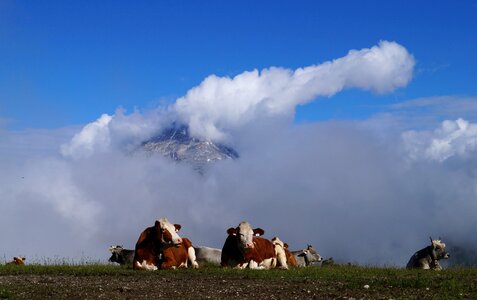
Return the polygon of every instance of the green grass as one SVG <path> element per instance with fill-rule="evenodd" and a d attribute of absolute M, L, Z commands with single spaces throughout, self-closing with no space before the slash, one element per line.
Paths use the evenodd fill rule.
<path fill-rule="evenodd" d="M 470 298 L 477 299 L 477 268 L 458 268 L 446 269 L 439 272 L 427 270 L 410 270 L 394 268 L 379 268 L 348 266 L 338 266 L 323 268 L 296 268 L 288 270 L 275 269 L 271 270 L 240 270 L 210 266 L 205 266 L 198 269 L 162 270 L 154 272 L 146 271 L 135 271 L 129 268 L 112 265 L 93 264 L 77 265 L 39 265 L 28 265 L 21 267 L 4 265 L 0 266 L 0 283 L 2 276 L 42 275 L 55 276 L 108 276 L 112 277 L 119 276 L 129 276 L 137 278 L 150 278 L 154 276 L 173 279 L 188 278 L 209 278 L 212 282 L 224 280 L 242 280 L 283 281 L 289 284 L 310 282 L 316 285 L 335 290 L 357 291 L 362 292 L 365 285 L 370 285 L 369 291 L 376 293 L 373 295 L 394 295 L 394 298 L 422 298 L 418 295 L 432 295 L 432 298 Z M 0 284 L 0 299 L 9 299 L 12 294 L 8 287 Z"/>

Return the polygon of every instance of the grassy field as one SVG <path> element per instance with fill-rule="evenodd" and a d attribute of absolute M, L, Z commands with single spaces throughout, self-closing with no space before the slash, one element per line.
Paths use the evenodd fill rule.
<path fill-rule="evenodd" d="M 438 299 L 477 299 L 477 269 L 473 268 L 448 269 L 441 271 L 408 270 L 393 268 L 370 268 L 347 266 L 339 266 L 323 268 L 299 268 L 288 270 L 246 270 L 224 269 L 213 266 L 206 266 L 200 269 L 163 270 L 154 272 L 138 271 L 118 266 L 86 264 L 87 265 L 58 265 L 54 266 L 30 265 L 22 267 L 12 266 L 0 266 L 0 299 L 94 299 L 98 298 L 115 299 L 156 299 L 160 298 L 205 299 L 259 298 L 264 299 Z"/>

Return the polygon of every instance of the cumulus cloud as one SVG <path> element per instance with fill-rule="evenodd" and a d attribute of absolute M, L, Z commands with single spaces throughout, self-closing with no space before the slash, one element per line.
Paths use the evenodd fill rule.
<path fill-rule="evenodd" d="M 168 114 L 162 109 L 153 110 L 143 113 L 136 111 L 128 115 L 124 110 L 120 108 L 112 115 L 104 114 L 95 121 L 90 123 L 85 126 L 69 141 L 61 145 L 60 151 L 63 156 L 74 159 L 80 159 L 89 157 L 96 153 L 107 153 L 119 148 L 126 150 L 131 150 L 130 148 L 135 146 L 157 132 L 165 124 L 170 124 L 174 117 L 173 114 Z"/>
<path fill-rule="evenodd" d="M 90 155 L 97 151 L 103 152 L 107 150 L 110 145 L 110 131 L 108 126 L 112 119 L 112 117 L 104 113 L 98 120 L 85 126 L 82 131 L 75 135 L 69 144 L 62 145 L 61 152 L 64 156 L 70 156 L 74 158 L 79 158 Z"/>
<path fill-rule="evenodd" d="M 477 124 L 461 119 L 453 120 L 445 120 L 440 127 L 433 131 L 408 131 L 403 133 L 403 140 L 405 149 L 412 160 L 434 160 L 442 162 L 454 156 L 464 157 L 470 153 L 474 153 L 477 148 Z"/>
<path fill-rule="evenodd" d="M 198 86 L 188 91 L 184 97 L 179 98 L 172 108 L 190 126 L 192 134 L 211 139 L 222 139 L 226 137 L 227 130 L 241 126 L 258 118 L 277 115 L 293 116 L 296 105 L 305 104 L 320 96 L 331 96 L 346 88 L 357 88 L 382 93 L 390 92 L 397 88 L 405 86 L 411 79 L 415 62 L 413 56 L 402 46 L 394 42 L 382 41 L 377 46 L 359 50 L 352 50 L 344 57 L 323 63 L 294 70 L 272 67 L 261 71 L 255 70 L 242 73 L 232 78 L 212 75 L 208 77 Z"/>
<path fill-rule="evenodd" d="M 85 126 L 81 132 L 76 135 L 70 143 L 62 146 L 62 154 L 76 159 L 89 156 L 95 151 L 106 152 L 111 148 L 111 143 L 122 143 L 152 134 L 160 128 L 159 116 L 176 119 L 188 125 L 192 135 L 211 140 L 220 141 L 230 139 L 230 132 L 263 118 L 281 118 L 292 119 L 297 105 L 305 104 L 321 96 L 331 96 L 346 88 L 356 88 L 381 93 L 391 92 L 397 88 L 405 86 L 411 80 L 415 62 L 413 56 L 402 46 L 394 42 L 382 41 L 376 46 L 359 50 L 351 50 L 346 56 L 320 64 L 292 70 L 277 67 L 273 67 L 260 71 L 256 70 L 244 72 L 232 78 L 213 75 L 209 76 L 199 85 L 189 90 L 186 94 L 165 110 L 157 109 L 154 118 L 142 116 L 139 112 L 127 117 L 121 109 L 112 116 L 105 114 L 95 121 Z"/>

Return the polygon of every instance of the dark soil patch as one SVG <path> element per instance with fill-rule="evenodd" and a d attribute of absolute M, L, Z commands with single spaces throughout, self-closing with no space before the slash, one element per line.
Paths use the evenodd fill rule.
<path fill-rule="evenodd" d="M 419 299 L 477 299 L 475 271 L 462 271 L 435 273 L 418 273 L 396 270 L 372 270 L 352 268 L 332 270 L 282 271 L 276 270 L 268 271 L 242 272 L 234 270 L 211 269 L 207 270 L 184 270 L 151 272 L 109 268 L 89 271 L 86 267 L 82 269 L 71 271 L 67 268 L 56 270 L 43 269 L 5 270 L 0 275 L 0 299 L 261 299 Z"/>

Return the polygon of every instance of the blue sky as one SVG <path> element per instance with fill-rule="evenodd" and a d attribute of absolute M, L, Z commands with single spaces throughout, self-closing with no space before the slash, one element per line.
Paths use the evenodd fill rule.
<path fill-rule="evenodd" d="M 0 5 L 0 118 L 9 121 L 2 126 L 12 129 L 39 128 L 55 128 L 89 123 L 104 113 L 112 114 L 120 106 L 131 112 L 134 108 L 145 110 L 173 102 L 209 75 L 233 76 L 249 70 L 278 66 L 293 69 L 323 62 L 344 56 L 349 50 L 370 47 L 382 40 L 395 41 L 403 46 L 415 57 L 416 63 L 413 80 L 405 87 L 383 96 L 356 90 L 347 90 L 334 96 L 332 101 L 325 98 L 297 108 L 296 120 L 300 122 L 334 119 L 362 119 L 385 109 L 382 105 L 423 97 L 454 95 L 477 95 L 477 34 L 477 1 L 242 1 L 238 2 L 222 1 L 26 1 L 1 0 Z"/>

